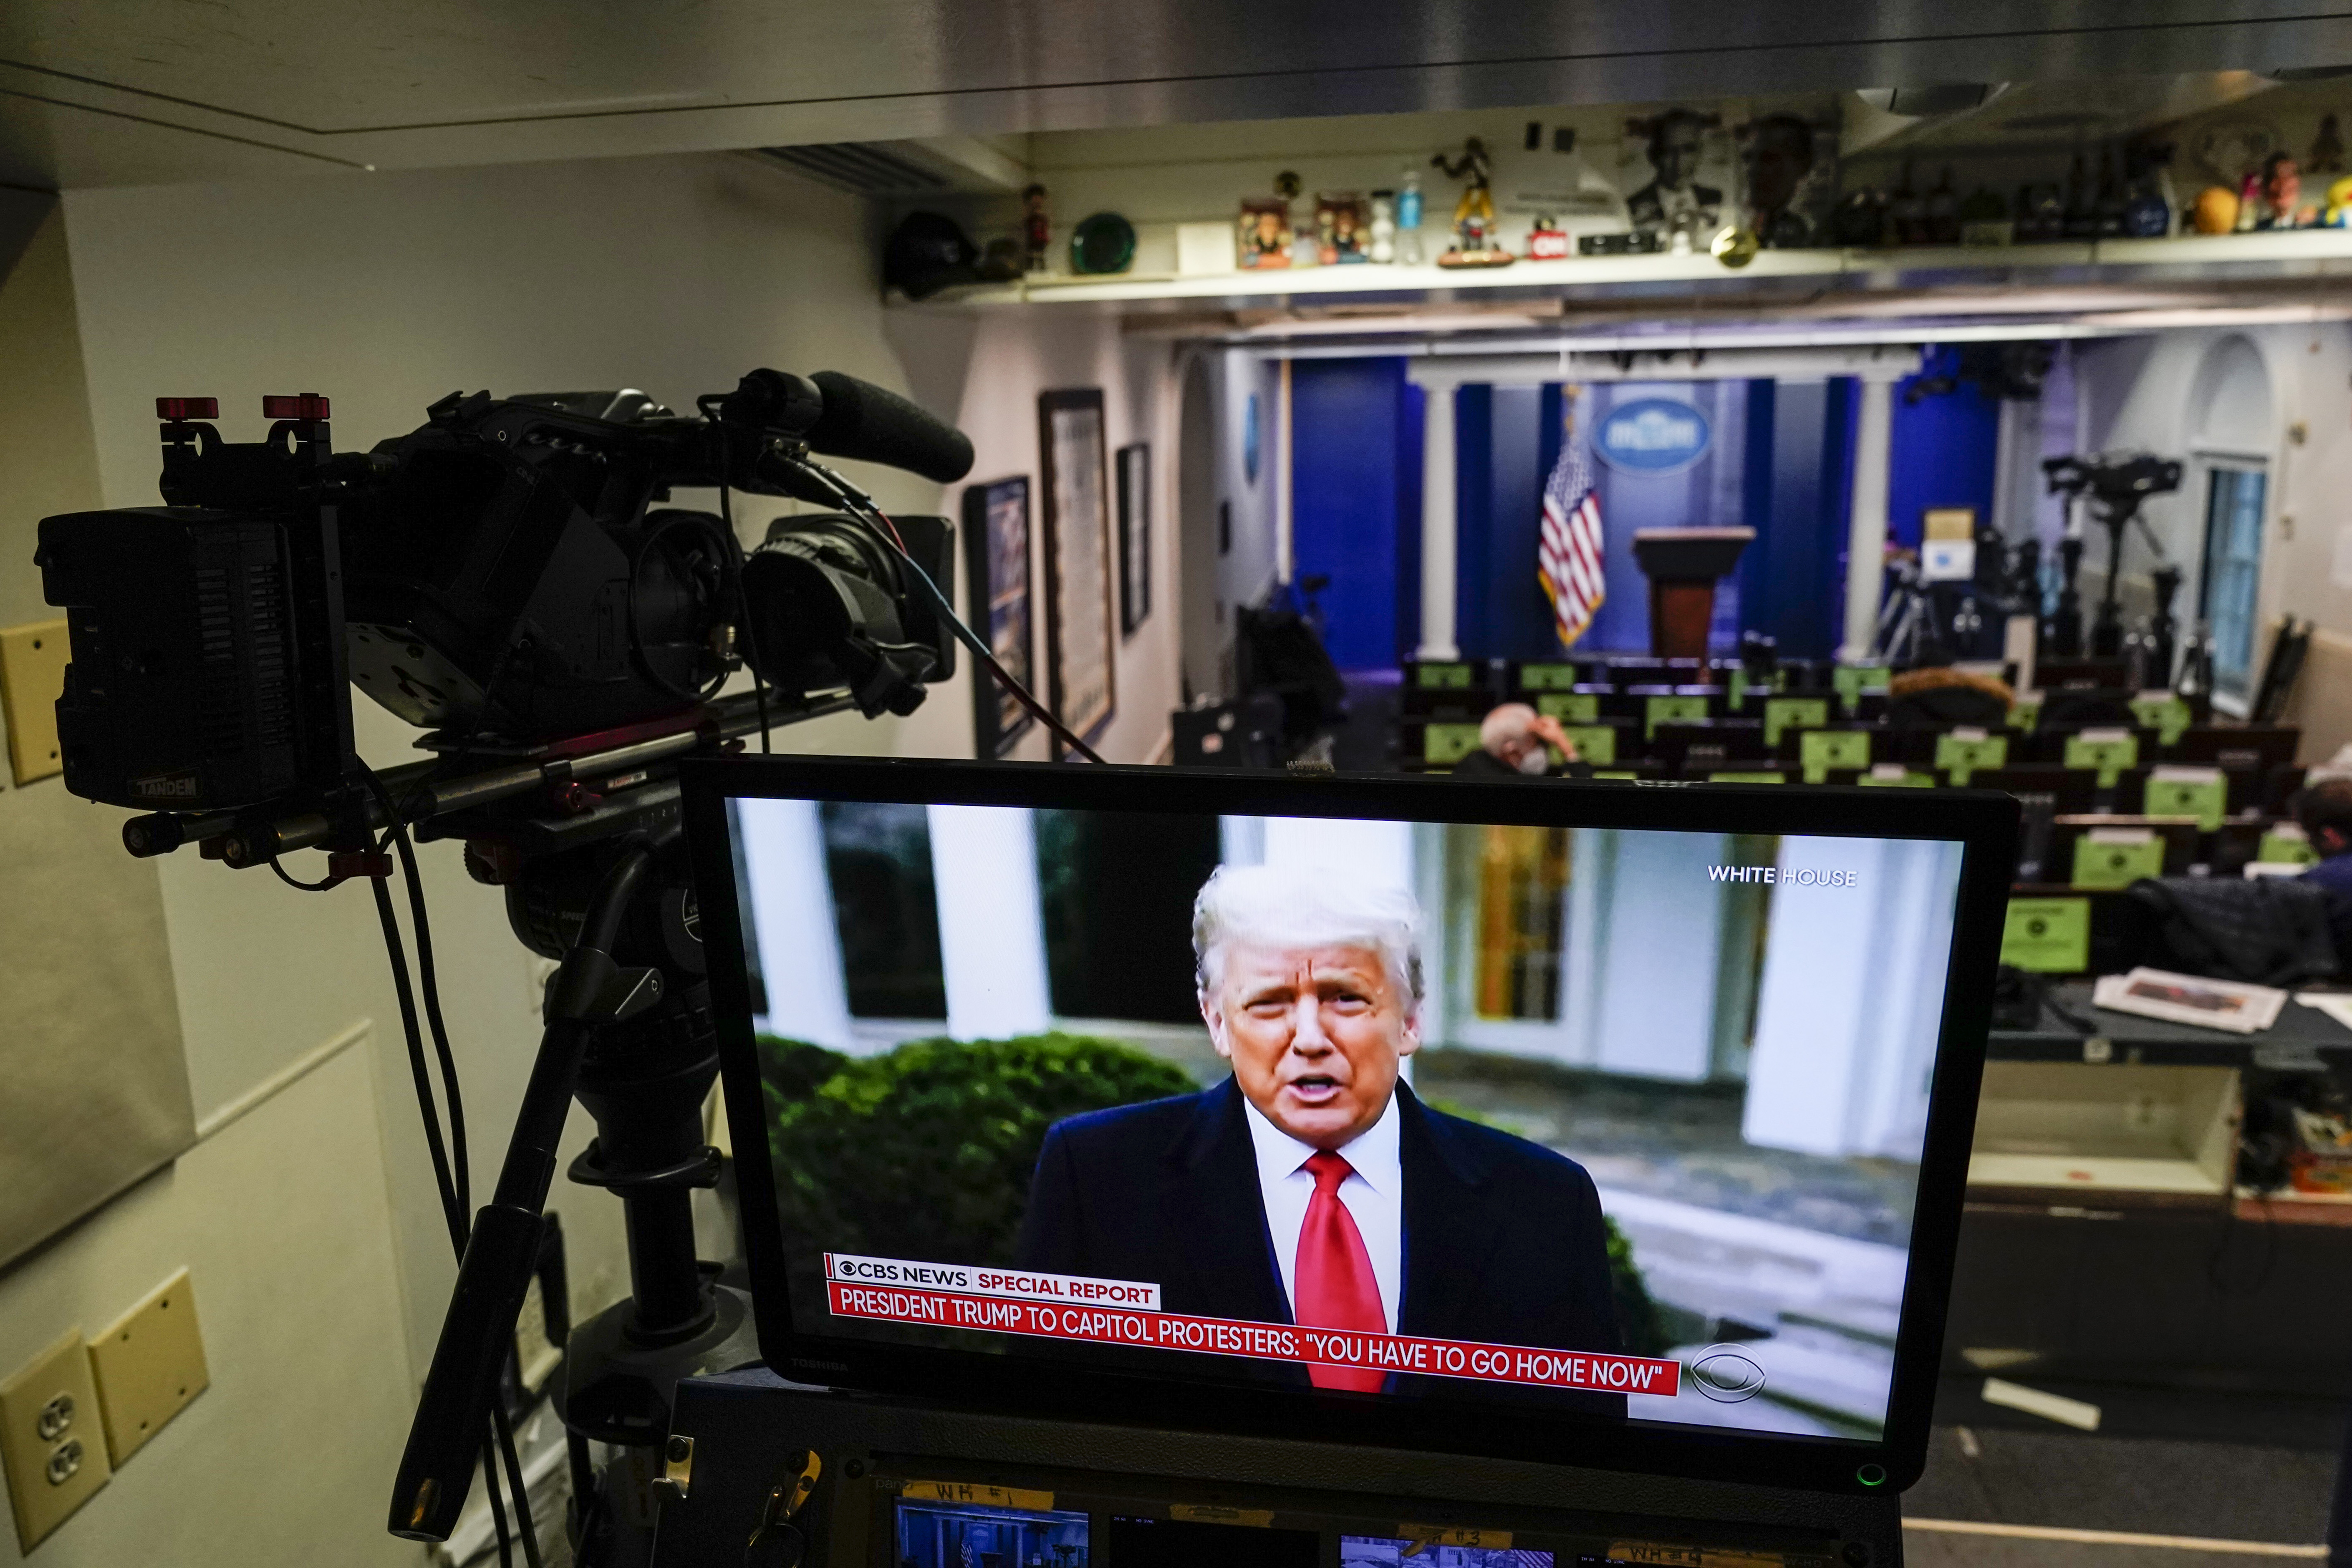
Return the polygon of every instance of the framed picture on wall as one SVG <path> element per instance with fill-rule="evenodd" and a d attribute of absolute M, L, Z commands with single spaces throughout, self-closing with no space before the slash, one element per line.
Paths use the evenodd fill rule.
<path fill-rule="evenodd" d="M 987 636 L 992 653 L 1004 669 L 1025 686 L 1034 683 L 1030 538 L 1030 482 L 1025 476 L 966 487 L 962 503 L 970 622 Z M 983 760 L 1003 758 L 1036 721 L 982 666 L 972 669 L 975 756 Z"/>
<path fill-rule="evenodd" d="M 1151 610 L 1150 450 L 1148 444 L 1138 443 L 1120 448 L 1116 455 L 1118 531 L 1119 615 L 1122 637 L 1132 637 Z"/>
<path fill-rule="evenodd" d="M 1046 593 L 1045 620 L 1049 701 L 1064 726 L 1090 743 L 1103 732 L 1115 710 L 1112 561 L 1103 396 L 1098 389 L 1050 391 L 1039 395 L 1044 498 L 1042 529 Z"/>

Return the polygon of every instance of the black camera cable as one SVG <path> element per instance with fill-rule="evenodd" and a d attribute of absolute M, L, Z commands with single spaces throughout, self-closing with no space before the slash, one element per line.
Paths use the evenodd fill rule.
<path fill-rule="evenodd" d="M 746 643 L 746 664 L 751 666 L 755 701 L 760 721 L 760 743 L 762 755 L 772 755 L 769 707 L 765 682 L 760 667 L 755 633 L 742 586 L 744 559 L 731 508 L 731 441 L 728 425 L 717 416 L 715 399 L 701 399 L 702 411 L 718 433 L 721 449 L 720 478 L 719 495 L 721 517 L 728 544 L 731 547 L 732 585 L 736 624 L 740 628 Z"/>
<path fill-rule="evenodd" d="M 440 1004 L 425 896 L 406 820 L 377 774 L 362 761 L 357 767 L 388 822 L 377 852 L 388 842 L 396 850 L 408 890 L 425 1019 L 430 1028 L 448 1108 L 450 1156 L 443 1179 L 442 1197 L 456 1254 L 461 1265 L 470 1230 L 470 1182 L 458 1078 Z M 535 1527 L 506 1408 L 499 1399 L 491 1403 L 493 1435 L 485 1444 L 483 1461 L 486 1490 L 504 1565 L 511 1563 L 508 1521 L 499 1490 L 499 1464 L 503 1461 L 529 1568 L 542 1568 Z M 429 1143 L 437 1137 L 436 1117 L 417 1033 L 415 1005 L 407 994 L 405 966 L 399 953 L 389 894 L 382 878 L 372 879 L 401 992 L 404 1019 Z"/>
<path fill-rule="evenodd" d="M 797 466 L 830 487 L 847 508 L 880 525 L 897 558 L 959 638 L 1011 696 L 1073 751 L 1089 762 L 1100 765 L 1106 760 L 1069 728 L 996 659 L 991 647 L 959 615 L 946 595 L 906 548 L 894 523 L 867 495 L 840 475 L 805 457 L 797 460 Z"/>
<path fill-rule="evenodd" d="M 417 863 L 404 816 L 374 771 L 360 762 L 357 768 L 388 823 L 373 845 L 376 855 L 395 848 L 408 887 L 425 1019 L 433 1036 L 450 1118 L 446 1140 L 419 1026 L 416 994 L 385 877 L 368 877 L 384 940 L 438 1197 L 456 1253 L 461 1263 L 469 1232 L 470 1183 L 461 1092 L 439 998 L 426 908 Z M 528 1568 L 542 1568 L 535 1526 L 506 1410 L 494 1400 L 491 1434 L 486 1436 L 482 1457 L 486 1490 L 502 1568 L 512 1568 L 512 1538 L 500 1486 L 499 1465 L 513 1494 Z M 325 892 L 346 879 L 333 874 L 319 883 L 304 883 L 289 875 L 273 856 L 270 866 L 283 883 L 305 892 Z"/>

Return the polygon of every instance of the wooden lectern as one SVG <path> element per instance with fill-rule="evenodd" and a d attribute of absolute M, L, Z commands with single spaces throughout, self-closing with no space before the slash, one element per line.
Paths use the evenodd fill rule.
<path fill-rule="evenodd" d="M 1696 528 L 1639 529 L 1633 536 L 1633 557 L 1649 580 L 1653 656 L 1664 658 L 1706 658 L 1717 580 L 1733 570 L 1746 544 L 1756 537 L 1753 528 Z"/>

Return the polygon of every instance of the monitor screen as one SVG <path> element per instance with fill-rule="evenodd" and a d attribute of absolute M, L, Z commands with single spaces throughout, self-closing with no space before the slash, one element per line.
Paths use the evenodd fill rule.
<path fill-rule="evenodd" d="M 2004 814 L 1941 794 L 1939 813 L 1874 792 L 1666 791 L 1555 785 L 1195 783 L 1079 769 L 893 771 L 782 762 L 725 777 L 698 833 L 725 832 L 727 878 L 704 894 L 729 1046 L 728 1089 L 762 1327 L 798 1358 L 784 1372 L 991 1364 L 1010 1391 L 1099 1375 L 1187 1387 L 1193 1408 L 1349 1407 L 1384 1429 L 1468 1433 L 1502 1416 L 1521 1431 L 1745 1435 L 1884 1449 L 1925 1230 L 1938 1315 L 1967 1131 L 1922 1181 L 1956 1058 L 1955 974 L 1971 849 Z"/>

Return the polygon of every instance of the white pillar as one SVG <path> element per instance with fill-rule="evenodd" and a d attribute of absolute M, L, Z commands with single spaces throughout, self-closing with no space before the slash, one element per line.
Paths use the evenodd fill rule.
<path fill-rule="evenodd" d="M 816 803 L 805 800 L 746 799 L 736 803 L 750 913 L 768 1010 L 755 1021 L 767 1032 L 837 1050 L 855 1049 L 841 954 Z"/>
<path fill-rule="evenodd" d="M 1275 517 L 1276 580 L 1287 586 L 1295 577 L 1293 494 L 1293 424 L 1292 361 L 1286 358 L 1280 361 L 1276 409 L 1275 458 Z"/>
<path fill-rule="evenodd" d="M 959 1040 L 999 1039 L 1044 1031 L 1050 1024 L 1051 1010 L 1032 818 L 1025 809 L 934 805 L 927 807 L 950 1035 Z"/>
<path fill-rule="evenodd" d="M 1459 658 L 1455 622 L 1457 562 L 1455 400 L 1456 387 L 1446 381 L 1425 382 L 1423 476 L 1421 529 L 1421 643 L 1415 656 L 1420 660 L 1448 661 Z"/>
<path fill-rule="evenodd" d="M 1888 528 L 1887 509 L 1891 438 L 1892 384 L 1885 380 L 1866 376 L 1861 382 L 1861 401 L 1853 465 L 1843 643 L 1839 657 L 1852 664 L 1869 659 L 1879 612 L 1885 549 Z"/>

